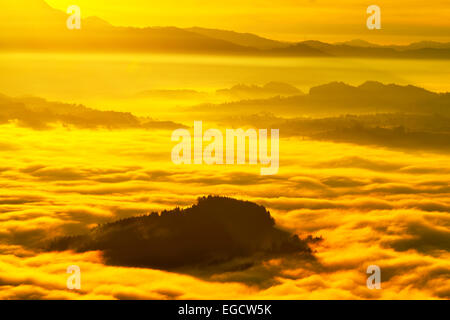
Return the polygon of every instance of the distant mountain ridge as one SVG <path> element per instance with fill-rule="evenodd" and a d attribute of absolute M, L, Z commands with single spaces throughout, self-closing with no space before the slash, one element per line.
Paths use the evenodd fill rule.
<path fill-rule="evenodd" d="M 263 56 L 324 57 L 360 57 L 434 59 L 450 59 L 450 43 L 441 43 L 426 41 L 411 44 L 407 46 L 382 46 L 371 44 L 362 40 L 355 40 L 343 43 L 330 44 L 317 41 L 306 41 L 294 43 L 288 43 L 264 38 L 253 34 L 222 30 L 209 29 L 196 27 L 184 29 L 173 27 L 153 27 L 139 28 L 114 26 L 96 17 L 83 18 L 81 30 L 68 30 L 66 27 L 67 13 L 51 8 L 42 0 L 30 0 L 27 4 L 27 10 L 23 10 L 18 2 L 11 0 L 4 0 L 3 7 L 0 13 L 0 47 L 4 50 L 66 51 L 75 52 L 84 51 L 103 52 L 139 52 L 238 55 Z"/>
<path fill-rule="evenodd" d="M 268 50 L 276 48 L 284 48 L 288 47 L 293 44 L 286 42 L 282 42 L 265 38 L 249 33 L 240 33 L 232 31 L 224 30 L 213 29 L 209 29 L 197 27 L 185 29 L 185 30 L 199 34 L 201 34 L 212 38 L 219 39 L 233 43 L 242 46 L 254 48 L 264 50 Z"/>
<path fill-rule="evenodd" d="M 385 84 L 375 81 L 368 81 L 358 86 L 354 86 L 339 82 L 333 82 L 311 88 L 308 94 L 283 97 L 274 97 L 266 99 L 257 99 L 226 103 L 214 105 L 209 104 L 191 107 L 192 110 L 214 110 L 225 113 L 237 110 L 252 112 L 271 112 L 276 109 L 279 114 L 297 116 L 306 114 L 315 115 L 333 115 L 349 113 L 359 114 L 385 112 L 394 112 L 450 115 L 450 93 L 440 93 L 432 92 L 422 88 L 410 85 L 404 86 L 393 84 Z"/>

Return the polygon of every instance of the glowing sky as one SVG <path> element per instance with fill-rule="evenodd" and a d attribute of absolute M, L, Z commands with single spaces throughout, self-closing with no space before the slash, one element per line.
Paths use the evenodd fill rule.
<path fill-rule="evenodd" d="M 250 0 L 244 1 L 232 0 L 228 1 L 178 0 L 157 1 L 135 0 L 122 1 L 118 0 L 46 0 L 49 5 L 62 10 L 73 4 L 79 5 L 84 16 L 98 16 L 115 25 L 146 26 L 168 26 L 189 27 L 196 26 L 234 30 L 241 32 L 251 32 L 272 38 L 293 41 L 312 39 L 335 42 L 358 38 L 379 43 L 405 43 L 424 40 L 450 41 L 450 8 L 448 0 L 401 0 L 397 1 L 383 0 L 372 1 L 352 0 L 335 1 L 327 0 Z M 381 8 L 382 30 L 369 31 L 366 26 L 366 8 L 374 3 Z"/>

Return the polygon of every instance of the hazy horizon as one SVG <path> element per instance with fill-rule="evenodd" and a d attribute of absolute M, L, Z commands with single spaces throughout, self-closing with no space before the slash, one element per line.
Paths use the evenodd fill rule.
<path fill-rule="evenodd" d="M 202 2 L 195 0 L 184 0 L 175 4 L 171 1 L 149 5 L 145 0 L 130 0 L 126 5 L 109 1 L 98 0 L 94 1 L 79 0 L 78 4 L 86 9 L 86 16 L 96 16 L 116 26 L 150 27 L 155 26 L 174 26 L 182 28 L 199 27 L 253 33 L 267 38 L 281 41 L 298 42 L 308 40 L 319 40 L 327 42 L 341 42 L 361 38 L 367 41 L 380 44 L 406 44 L 419 41 L 428 40 L 443 42 L 450 42 L 449 9 L 442 0 L 432 0 L 425 4 L 421 1 L 398 1 L 394 3 L 385 0 L 377 1 L 377 5 L 383 8 L 383 29 L 371 33 L 365 26 L 367 4 L 358 3 L 358 0 L 348 0 L 337 3 L 333 1 L 285 1 L 276 4 L 263 0 L 253 0 L 244 4 L 238 0 L 225 4 L 216 1 Z M 47 0 L 47 4 L 64 11 L 72 3 L 67 0 Z M 433 25 L 428 24 L 427 16 L 432 17 Z M 281 18 L 282 23 L 274 22 Z"/>

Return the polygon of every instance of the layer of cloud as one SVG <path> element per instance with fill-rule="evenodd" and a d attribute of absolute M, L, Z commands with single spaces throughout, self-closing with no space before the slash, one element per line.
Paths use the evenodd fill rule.
<path fill-rule="evenodd" d="M 0 143 L 12 144 L 15 149 L 0 150 L 3 162 L 0 172 L 0 187 L 4 191 L 0 197 L 0 298 L 80 299 L 87 298 L 143 299 L 238 298 L 449 298 L 448 214 L 450 206 L 448 181 L 450 172 L 448 155 L 419 154 L 327 142 L 317 142 L 290 138 L 281 140 L 280 171 L 277 176 L 261 177 L 257 166 L 175 166 L 170 163 L 171 142 L 167 132 L 136 130 L 98 130 L 94 131 L 55 129 L 51 131 L 39 131 L 7 125 L 0 127 Z M 205 274 L 205 270 L 199 269 L 196 277 L 152 269 L 108 266 L 105 257 L 97 251 L 76 254 L 72 251 L 44 253 L 39 250 L 42 244 L 58 236 L 87 233 L 98 224 L 147 213 L 192 205 L 198 196 L 211 193 L 249 200 L 266 207 L 281 227 L 304 238 L 309 234 L 323 237 L 323 241 L 310 244 L 317 259 L 316 264 L 290 257 L 262 259 L 256 264 L 250 259 L 241 259 L 214 274 Z M 78 263 L 82 270 L 82 291 L 66 290 L 66 267 Z M 372 264 L 380 265 L 382 272 L 382 290 L 373 291 L 366 288 L 366 267 Z"/>

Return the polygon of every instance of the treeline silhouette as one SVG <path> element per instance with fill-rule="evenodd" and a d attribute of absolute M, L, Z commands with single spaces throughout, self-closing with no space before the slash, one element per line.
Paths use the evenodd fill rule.
<path fill-rule="evenodd" d="M 129 218 L 101 225 L 84 235 L 56 238 L 46 249 L 51 251 L 72 250 L 80 252 L 102 249 L 106 263 L 116 265 L 146 267 L 170 270 L 190 266 L 209 266 L 227 262 L 235 258 L 250 257 L 254 255 L 269 256 L 291 254 L 299 254 L 313 259 L 312 252 L 307 243 L 322 240 L 318 238 L 309 238 L 302 240 L 297 236 L 276 227 L 274 219 L 264 207 L 251 202 L 216 196 L 200 197 L 197 204 L 185 209 L 178 208 L 168 211 Z"/>
<path fill-rule="evenodd" d="M 311 88 L 309 94 L 284 97 L 274 97 L 267 99 L 255 99 L 219 104 L 206 104 L 193 107 L 192 110 L 216 111 L 223 113 L 242 112 L 242 110 L 253 112 L 271 112 L 275 109 L 278 115 L 301 116 L 305 115 L 322 116 L 330 116 L 351 113 L 356 114 L 401 112 L 405 113 L 438 114 L 450 116 L 450 93 L 440 93 L 432 92 L 422 88 L 410 85 L 385 84 L 375 81 L 367 81 L 357 87 L 341 82 L 333 82 Z"/>
<path fill-rule="evenodd" d="M 99 128 L 118 129 L 134 128 L 151 129 L 166 129 L 171 130 L 186 126 L 169 121 L 160 121 L 147 118 L 141 118 L 127 112 L 105 111 L 95 110 L 79 104 L 72 104 L 48 101 L 44 99 L 35 97 L 27 97 L 15 98 L 0 94 L 0 124 L 11 122 L 15 122 L 20 126 L 36 129 L 48 129 L 57 124 L 73 126 L 79 128 L 84 128 L 95 129 Z"/>

